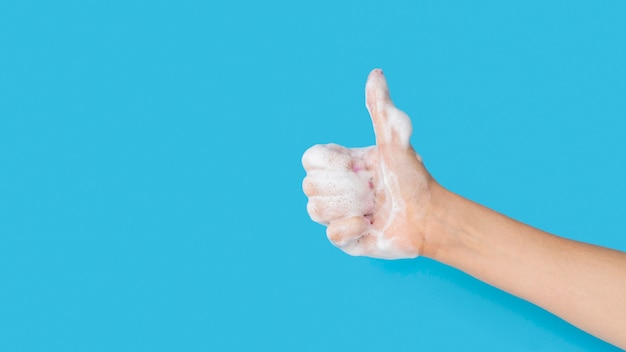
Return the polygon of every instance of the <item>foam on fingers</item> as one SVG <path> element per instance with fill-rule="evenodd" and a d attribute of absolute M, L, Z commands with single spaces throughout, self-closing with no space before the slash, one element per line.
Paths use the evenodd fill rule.
<path fill-rule="evenodd" d="M 409 117 L 403 112 L 395 107 L 391 99 L 387 82 L 382 70 L 378 69 L 374 69 L 369 75 L 366 84 L 366 105 L 371 117 L 376 137 L 376 145 L 384 147 L 390 145 L 406 148 L 410 146 L 410 137 L 412 133 L 412 125 Z"/>
<path fill-rule="evenodd" d="M 364 198 L 369 197 L 369 177 L 363 177 L 357 172 L 352 172 L 349 170 L 338 171 L 332 170 L 313 170 L 307 174 L 303 181 L 303 187 L 304 193 L 308 196 L 330 196 L 342 194 L 353 194 L 359 198 Z"/>
<path fill-rule="evenodd" d="M 326 231 L 328 239 L 336 246 L 341 248 L 349 242 L 358 238 L 367 230 L 369 223 L 363 216 L 353 216 L 333 222 L 328 227 Z"/>
<path fill-rule="evenodd" d="M 326 224 L 334 220 L 356 216 L 364 216 L 372 212 L 374 207 L 374 198 L 373 171 L 370 163 L 367 159 L 371 155 L 372 148 L 361 148 L 349 149 L 333 144 L 314 146 L 308 149 L 303 157 L 303 164 L 308 173 L 303 182 L 303 189 L 306 195 L 310 197 L 307 209 L 312 219 L 319 223 Z"/>
<path fill-rule="evenodd" d="M 386 79 L 382 70 L 377 68 L 371 71 L 368 77 L 366 84 L 366 107 L 369 109 L 374 109 L 381 106 L 383 104 L 390 101 L 390 95 Z"/>
<path fill-rule="evenodd" d="M 326 170 L 330 169 L 335 170 L 340 170 L 350 168 L 352 158 L 349 154 L 345 152 L 346 148 L 333 144 L 319 144 L 311 147 L 303 154 L 302 163 L 306 170 L 315 170 L 317 169 Z"/>

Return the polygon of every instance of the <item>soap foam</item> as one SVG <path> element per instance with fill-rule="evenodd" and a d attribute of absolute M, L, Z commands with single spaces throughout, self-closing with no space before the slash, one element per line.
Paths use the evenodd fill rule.
<path fill-rule="evenodd" d="M 363 159 L 373 147 L 348 149 L 346 148 L 338 149 L 336 144 L 316 145 L 305 152 L 302 163 L 314 168 L 308 173 L 303 182 L 303 189 L 309 197 L 308 211 L 314 221 L 326 225 L 332 221 L 355 216 L 364 216 L 371 213 L 374 209 L 373 196 L 374 189 L 372 187 L 373 171 L 367 169 L 366 163 Z"/>
<path fill-rule="evenodd" d="M 410 137 L 412 133 L 412 125 L 410 119 L 407 114 L 395 107 L 391 99 L 387 83 L 381 69 L 375 69 L 369 74 L 366 86 L 366 106 L 372 118 L 376 135 L 376 144 L 381 145 L 392 144 L 405 147 L 406 148 L 410 147 Z"/>

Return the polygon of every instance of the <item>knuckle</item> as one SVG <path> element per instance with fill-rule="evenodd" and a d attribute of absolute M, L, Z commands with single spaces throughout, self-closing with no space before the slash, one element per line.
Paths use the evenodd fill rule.
<path fill-rule="evenodd" d="M 306 150 L 302 157 L 302 164 L 306 171 L 317 170 L 321 170 L 343 168 L 350 163 L 351 158 L 348 149 L 345 148 L 336 144 L 330 144 L 322 145 L 318 144 L 313 146 Z"/>
<path fill-rule="evenodd" d="M 302 188 L 304 193 L 308 196 L 310 196 L 314 194 L 317 188 L 316 184 L 312 181 L 310 177 L 305 177 L 302 183 Z"/>
<path fill-rule="evenodd" d="M 307 169 L 314 167 L 316 163 L 316 159 L 319 154 L 322 147 L 321 145 L 313 145 L 306 150 L 303 155 L 301 161 L 304 168 Z"/>
<path fill-rule="evenodd" d="M 324 224 L 326 223 L 326 219 L 324 207 L 320 203 L 319 201 L 315 199 L 311 199 L 307 204 L 307 211 L 312 220 L 317 222 L 320 223 Z"/>
<path fill-rule="evenodd" d="M 342 233 L 341 229 L 337 226 L 329 226 L 326 231 L 326 233 L 328 240 L 337 246 L 341 246 L 343 241 L 344 236 L 342 236 Z"/>
<path fill-rule="evenodd" d="M 355 217 L 347 218 L 333 222 L 327 229 L 326 233 L 329 240 L 338 247 L 342 248 L 349 244 L 358 240 L 365 229 L 362 219 Z"/>

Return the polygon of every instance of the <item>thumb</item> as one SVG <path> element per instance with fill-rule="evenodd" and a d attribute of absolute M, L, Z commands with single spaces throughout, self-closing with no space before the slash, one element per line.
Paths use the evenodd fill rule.
<path fill-rule="evenodd" d="M 409 117 L 403 112 L 395 107 L 391 100 L 386 79 L 381 69 L 375 69 L 369 74 L 366 85 L 366 106 L 371 117 L 376 138 L 376 145 L 382 147 L 391 146 L 407 148 L 410 146 L 410 137 L 412 133 L 412 125 Z"/>

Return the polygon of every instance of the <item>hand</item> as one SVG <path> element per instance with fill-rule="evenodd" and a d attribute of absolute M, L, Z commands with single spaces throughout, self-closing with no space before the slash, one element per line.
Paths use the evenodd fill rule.
<path fill-rule="evenodd" d="M 307 210 L 312 220 L 327 226 L 327 236 L 334 245 L 351 255 L 390 259 L 413 258 L 422 254 L 425 238 L 425 218 L 430 206 L 430 186 L 436 183 L 423 166 L 420 156 L 415 152 L 410 144 L 412 129 L 411 121 L 407 115 L 395 107 L 391 100 L 385 77 L 379 68 L 370 73 L 366 85 L 366 105 L 372 119 L 377 145 L 364 148 L 347 148 L 334 144 L 316 145 L 308 149 L 303 156 L 302 162 L 307 174 L 303 182 L 303 190 L 309 198 Z"/>

